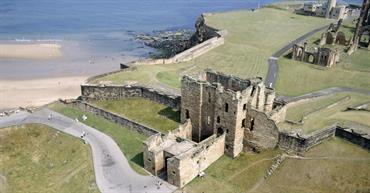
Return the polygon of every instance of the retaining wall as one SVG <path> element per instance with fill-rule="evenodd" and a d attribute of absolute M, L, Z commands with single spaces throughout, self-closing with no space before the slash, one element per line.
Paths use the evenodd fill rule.
<path fill-rule="evenodd" d="M 95 115 L 101 116 L 108 120 L 118 124 L 124 127 L 134 131 L 138 132 L 147 136 L 150 136 L 154 134 L 160 133 L 160 132 L 152 128 L 142 124 L 136 122 L 125 117 L 105 110 L 83 101 L 75 101 L 71 103 L 66 104 L 68 105 L 79 108 L 80 109 L 94 114 Z"/>
<path fill-rule="evenodd" d="M 319 144 L 320 143 L 324 140 L 335 135 L 335 133 L 337 126 L 331 126 L 333 127 L 326 128 L 315 132 L 309 135 L 305 135 L 301 136 L 294 134 L 284 132 L 280 132 L 279 135 L 279 147 L 283 149 L 291 150 L 299 152 L 304 152 L 306 151 L 315 145 Z"/>
<path fill-rule="evenodd" d="M 362 146 L 362 147 L 367 149 L 370 150 L 370 134 L 362 133 L 358 131 L 352 130 L 354 129 L 344 128 L 338 127 L 336 131 L 335 135 L 339 137 L 347 140 L 355 144 Z"/>
<path fill-rule="evenodd" d="M 358 131 L 352 130 L 354 129 L 344 128 L 336 125 L 334 126 L 317 131 L 309 135 L 298 136 L 297 134 L 292 134 L 284 132 L 279 132 L 279 147 L 283 149 L 296 151 L 297 152 L 304 152 L 316 145 L 320 143 L 324 140 L 333 136 L 339 137 L 370 150 L 370 134 L 366 133 L 362 133 Z"/>
<path fill-rule="evenodd" d="M 137 85 L 133 86 L 113 85 L 104 85 L 86 84 L 82 84 L 81 87 L 81 98 L 85 100 L 95 99 L 96 100 L 105 100 L 118 99 L 130 97 L 141 97 L 160 103 L 175 109 L 179 110 L 181 105 L 181 98 L 180 96 L 168 94 L 160 91 L 155 90 L 152 88 Z"/>

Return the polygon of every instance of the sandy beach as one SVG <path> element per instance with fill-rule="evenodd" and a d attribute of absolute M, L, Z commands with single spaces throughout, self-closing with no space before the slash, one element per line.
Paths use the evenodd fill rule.
<path fill-rule="evenodd" d="M 62 56 L 62 53 L 60 49 L 62 47 L 58 44 L 54 43 L 39 44 L 37 43 L 33 43 L 31 44 L 0 44 L 0 58 L 4 58 L 23 59 L 48 59 L 57 58 Z"/>
<path fill-rule="evenodd" d="M 80 84 L 88 77 L 61 77 L 59 78 L 54 78 L 31 80 L 0 80 L 0 110 L 6 110 L 21 106 L 23 107 L 32 106 L 38 106 L 43 105 L 56 100 L 60 98 L 77 98 L 80 94 Z"/>

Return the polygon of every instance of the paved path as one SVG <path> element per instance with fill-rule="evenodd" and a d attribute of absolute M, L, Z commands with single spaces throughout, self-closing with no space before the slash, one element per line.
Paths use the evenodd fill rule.
<path fill-rule="evenodd" d="M 77 122 L 69 118 L 48 109 L 43 109 L 31 114 L 23 111 L 9 116 L 9 117 L 0 117 L 0 128 L 15 125 L 30 123 L 38 123 L 45 124 L 56 129 L 79 138 L 83 131 L 87 132 L 86 141 L 90 144 L 92 151 L 96 182 L 99 188 L 102 193 L 146 193 L 164 193 L 173 191 L 177 188 L 163 181 L 159 189 L 157 185 L 158 180 L 152 176 L 143 176 L 136 173 L 129 165 L 127 160 L 114 140 L 105 134 L 93 128 Z M 53 115 L 53 119 L 49 122 L 48 116 L 51 112 Z"/>
<path fill-rule="evenodd" d="M 313 98 L 330 95 L 343 92 L 353 92 L 368 95 L 370 96 L 370 91 L 366 90 L 358 89 L 354 88 L 342 87 L 332 87 L 324 89 L 314 92 L 295 97 L 278 96 L 277 99 L 280 100 L 284 101 L 287 103 L 294 102 L 305 99 Z"/>
<path fill-rule="evenodd" d="M 265 84 L 267 86 L 273 88 L 275 87 L 276 80 L 277 78 L 278 66 L 277 62 L 279 57 L 281 56 L 287 51 L 293 47 L 293 45 L 304 40 L 308 37 L 311 36 L 317 32 L 322 30 L 326 28 L 328 28 L 329 25 L 325 25 L 325 26 L 320 27 L 309 32 L 300 37 L 293 41 L 288 44 L 276 52 L 270 57 L 268 61 L 269 65 L 268 73 L 266 77 Z"/>

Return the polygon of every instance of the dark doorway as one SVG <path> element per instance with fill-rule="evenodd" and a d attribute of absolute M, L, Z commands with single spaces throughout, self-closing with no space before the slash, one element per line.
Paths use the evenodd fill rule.
<path fill-rule="evenodd" d="M 220 126 L 217 130 L 217 136 L 221 136 L 224 132 L 224 131 Z"/>

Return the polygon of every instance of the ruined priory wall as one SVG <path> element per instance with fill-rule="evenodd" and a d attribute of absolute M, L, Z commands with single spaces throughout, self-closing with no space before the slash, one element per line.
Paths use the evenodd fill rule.
<path fill-rule="evenodd" d="M 95 115 L 101 116 L 106 119 L 122 126 L 131 130 L 138 132 L 147 136 L 151 136 L 151 135 L 159 133 L 158 131 L 152 128 L 136 122 L 127 118 L 105 110 L 83 101 L 76 101 L 72 103 L 67 104 L 72 106 L 91 113 Z"/>
<path fill-rule="evenodd" d="M 87 100 L 91 99 L 100 100 L 105 100 L 120 99 L 130 97 L 142 97 L 162 104 L 166 105 L 175 109 L 180 109 L 181 97 L 179 96 L 175 96 L 149 88 L 142 86 L 131 86 L 109 85 L 104 85 L 83 84 L 81 87 L 81 95 L 82 99 Z"/>
<path fill-rule="evenodd" d="M 183 154 L 169 159 L 168 164 L 167 172 L 168 182 L 172 184 L 181 188 L 192 180 L 199 175 L 199 173 L 203 171 L 224 154 L 225 134 L 218 137 L 214 135 L 198 144 L 198 147 L 187 152 Z"/>

